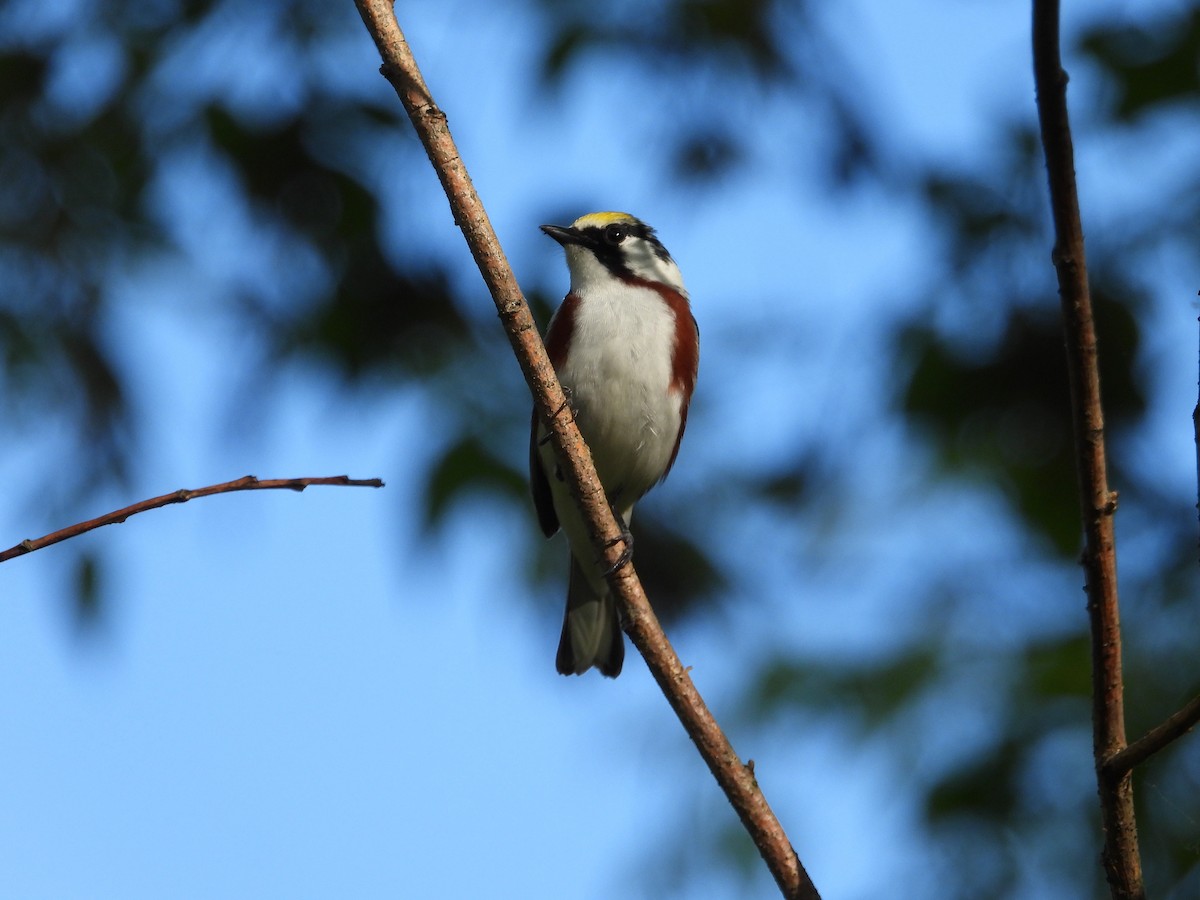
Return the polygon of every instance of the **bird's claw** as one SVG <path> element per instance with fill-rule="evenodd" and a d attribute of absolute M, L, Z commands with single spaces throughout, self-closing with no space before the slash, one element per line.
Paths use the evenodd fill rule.
<path fill-rule="evenodd" d="M 549 419 L 554 420 L 565 410 L 569 409 L 573 417 L 575 412 L 570 391 L 567 387 L 562 386 L 564 401 L 554 412 Z M 551 440 L 552 434 L 548 431 L 538 441 L 538 447 L 543 446 Z"/>
<path fill-rule="evenodd" d="M 621 527 L 621 535 L 606 542 L 605 548 L 611 547 L 623 542 L 624 547 L 617 560 L 602 572 L 604 577 L 611 575 L 631 562 L 634 542 L 632 533 L 624 524 L 620 516 L 617 516 L 617 520 Z"/>

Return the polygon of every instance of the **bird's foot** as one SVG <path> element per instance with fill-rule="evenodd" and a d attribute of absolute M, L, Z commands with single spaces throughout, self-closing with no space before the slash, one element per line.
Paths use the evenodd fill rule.
<path fill-rule="evenodd" d="M 550 418 L 551 420 L 555 419 L 565 410 L 570 410 L 572 417 L 575 415 L 575 409 L 573 403 L 570 389 L 565 386 L 562 386 L 564 397 L 564 401 L 555 411 Z M 538 447 L 543 446 L 551 440 L 552 434 L 548 431 L 538 441 Z"/>
<path fill-rule="evenodd" d="M 617 560 L 602 573 L 605 578 L 627 565 L 631 560 L 633 552 L 634 542 L 633 536 L 629 528 L 625 524 L 622 516 L 614 509 L 613 514 L 621 529 L 621 535 L 605 543 L 605 549 L 620 544 L 625 544 Z"/>

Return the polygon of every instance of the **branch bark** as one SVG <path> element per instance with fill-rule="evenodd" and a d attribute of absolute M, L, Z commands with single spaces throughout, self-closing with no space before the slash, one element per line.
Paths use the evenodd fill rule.
<path fill-rule="evenodd" d="M 1197 695 L 1161 724 L 1150 731 L 1140 739 L 1114 755 L 1108 759 L 1105 767 L 1109 778 L 1118 778 L 1146 760 L 1200 723 L 1200 695 Z"/>
<path fill-rule="evenodd" d="M 1107 762 L 1126 748 L 1121 647 L 1113 518 L 1118 496 L 1108 488 L 1103 418 L 1097 360 L 1097 348 L 1074 169 L 1072 142 L 1066 100 L 1067 75 L 1061 67 L 1058 0 L 1033 0 L 1033 54 L 1038 113 L 1056 238 L 1052 256 L 1057 275 L 1065 332 L 1085 548 L 1083 555 L 1091 636 L 1094 756 L 1104 834 L 1103 863 L 1113 899 L 1145 898 L 1130 773 L 1110 769 Z"/>
<path fill-rule="evenodd" d="M 1196 449 L 1197 479 L 1197 484 L 1198 500 L 1196 506 L 1198 514 L 1198 520 L 1200 520 L 1200 397 L 1198 397 L 1197 403 L 1193 411 L 1193 416 L 1194 438 Z M 1200 554 L 1200 537 L 1198 537 L 1197 549 Z"/>
<path fill-rule="evenodd" d="M 620 557 L 619 530 L 593 466 L 590 453 L 578 431 L 531 314 L 450 134 L 445 114 L 435 105 L 395 16 L 391 0 L 356 0 L 358 10 L 383 59 L 382 73 L 394 87 L 440 179 L 453 214 L 496 305 L 503 326 L 534 397 L 536 409 L 549 430 L 566 478 L 585 516 L 598 557 L 614 565 Z M 626 612 L 626 631 L 757 847 L 785 897 L 820 898 L 749 767 L 742 763 L 701 697 L 660 626 L 631 564 L 616 570 L 608 579 Z"/>
<path fill-rule="evenodd" d="M 64 528 L 37 539 L 28 539 L 0 553 L 0 563 L 80 535 L 107 525 L 120 524 L 133 515 L 172 504 L 181 503 L 197 498 L 218 494 L 254 490 L 289 489 L 299 492 L 314 485 L 384 487 L 380 479 L 352 479 L 347 476 L 312 477 L 260 480 L 250 474 L 237 480 L 195 489 L 184 489 L 142 501 L 99 517 Z"/>

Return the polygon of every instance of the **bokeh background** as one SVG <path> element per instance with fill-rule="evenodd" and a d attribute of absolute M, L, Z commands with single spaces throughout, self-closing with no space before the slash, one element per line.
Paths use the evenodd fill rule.
<path fill-rule="evenodd" d="M 492 307 L 351 1 L 9 0 L 0 8 L 0 544 L 6 546 L 149 496 L 242 476 L 379 475 L 387 488 L 231 495 L 164 509 L 5 564 L 0 577 L 0 890 L 8 897 L 747 897 L 774 891 L 751 846 L 636 656 L 616 682 L 554 674 L 567 548 L 541 540 L 524 491 L 529 399 Z M 1087 637 L 1065 373 L 1031 73 L 1028 4 L 993 0 L 580 2 L 400 2 L 398 14 L 519 277 L 543 321 L 567 284 L 561 252 L 536 229 L 596 209 L 626 209 L 654 224 L 686 274 L 702 333 L 701 378 L 677 468 L 639 508 L 637 565 L 685 663 L 764 788 L 824 897 L 1104 897 L 1090 741 Z M 1200 3 L 1066 2 L 1064 54 L 1101 347 L 1118 528 L 1131 736 L 1140 735 L 1200 689 L 1195 443 L 1200 214 Z M 1142 767 L 1135 779 L 1148 884 L 1154 897 L 1200 896 L 1200 741 L 1190 736 Z"/>

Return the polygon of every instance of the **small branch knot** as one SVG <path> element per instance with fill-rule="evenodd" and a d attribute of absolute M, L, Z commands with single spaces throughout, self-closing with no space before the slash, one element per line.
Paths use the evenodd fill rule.
<path fill-rule="evenodd" d="M 520 315 L 525 306 L 525 304 L 516 300 L 510 300 L 499 306 L 499 314 L 501 318 L 512 318 Z M 515 326 L 519 328 L 523 331 L 529 330 L 532 326 L 530 320 Z"/>

